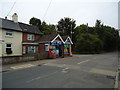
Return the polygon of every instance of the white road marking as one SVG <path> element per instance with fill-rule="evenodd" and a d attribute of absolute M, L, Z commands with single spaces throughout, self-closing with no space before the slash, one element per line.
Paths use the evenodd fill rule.
<path fill-rule="evenodd" d="M 61 69 L 64 71 L 70 69 L 68 68 L 63 68 L 65 69 Z"/>
<path fill-rule="evenodd" d="M 92 68 L 89 70 L 82 70 L 82 67 L 81 67 L 77 65 L 69 65 L 65 64 L 67 65 L 61 64 L 48 64 L 48 66 L 53 66 L 60 67 L 61 66 L 65 68 L 61 70 L 63 71 L 60 71 L 66 73 L 67 71 L 67 69 L 71 69 L 80 70 L 87 72 L 99 74 L 106 75 L 115 76 L 115 72 L 113 71 L 102 69 Z M 91 60 L 87 60 L 80 62 L 80 64 L 83 63 L 90 61 Z"/>
<path fill-rule="evenodd" d="M 62 69 L 61 73 L 62 72 L 66 73 L 69 68 L 66 68 Z"/>
<path fill-rule="evenodd" d="M 45 65 L 49 65 L 47 64 L 42 64 Z"/>
<path fill-rule="evenodd" d="M 82 61 L 76 64 L 80 64 L 90 61 L 89 58 L 88 60 Z"/>
<path fill-rule="evenodd" d="M 15 70 L 16 69 L 26 68 L 35 66 L 36 65 L 28 64 L 23 64 L 25 65 L 21 65 L 10 67 L 11 68 Z"/>
<path fill-rule="evenodd" d="M 41 79 L 49 76 L 54 74 L 58 72 L 59 71 L 55 71 L 55 72 L 48 74 L 50 75 L 45 75 L 42 77 L 40 77 L 40 76 L 27 81 L 25 82 L 28 83 L 29 83 L 33 81 Z"/>

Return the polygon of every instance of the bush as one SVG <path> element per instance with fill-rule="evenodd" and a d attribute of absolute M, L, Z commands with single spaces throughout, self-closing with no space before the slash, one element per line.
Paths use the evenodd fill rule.
<path fill-rule="evenodd" d="M 83 53 L 87 54 L 92 53 L 100 53 L 102 46 L 103 48 L 103 43 L 102 42 L 98 37 L 97 35 L 89 34 L 84 34 L 86 33 L 82 34 L 84 33 L 80 34 L 76 36 L 76 40 L 77 40 L 75 44 L 75 51 L 79 53 Z"/>

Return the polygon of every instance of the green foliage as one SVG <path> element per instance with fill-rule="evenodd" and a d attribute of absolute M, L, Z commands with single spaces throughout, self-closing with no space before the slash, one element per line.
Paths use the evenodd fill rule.
<path fill-rule="evenodd" d="M 113 28 L 112 28 L 109 26 L 100 25 L 102 26 L 100 27 L 95 27 L 95 30 L 100 39 L 102 40 L 104 45 L 103 46 L 103 51 L 112 51 L 116 49 L 117 44 L 117 40 L 119 36 L 118 35 L 118 31 Z"/>
<path fill-rule="evenodd" d="M 120 44 L 119 46 L 118 45 L 116 45 L 120 43 L 120 38 L 118 34 L 118 31 L 113 28 L 109 26 L 104 26 L 103 23 L 102 25 L 100 20 L 96 20 L 96 22 L 95 27 L 88 27 L 88 26 L 83 24 L 79 26 L 78 25 L 75 29 L 75 33 L 74 33 L 76 37 L 75 40 L 74 51 L 78 52 L 79 53 L 98 53 L 102 51 L 112 51 L 117 49 L 117 46 L 118 46 L 120 49 Z"/>
<path fill-rule="evenodd" d="M 72 31 L 73 33 L 76 25 L 75 22 L 76 21 L 70 18 L 66 17 L 59 20 L 61 21 L 58 21 L 58 25 L 57 25 L 59 33 L 62 35 L 67 35 L 71 36 L 72 35 Z"/>
<path fill-rule="evenodd" d="M 100 26 L 101 28 L 101 21 L 100 20 L 96 20 L 95 27 L 99 28 Z"/>
<path fill-rule="evenodd" d="M 29 23 L 33 25 L 38 27 L 40 31 L 44 34 L 47 34 L 56 33 L 55 26 L 56 25 L 50 24 L 48 25 L 44 20 L 41 24 L 41 20 L 34 17 L 30 19 Z"/>
<path fill-rule="evenodd" d="M 41 20 L 37 18 L 33 17 L 32 17 L 29 22 L 29 24 L 31 24 L 38 27 L 40 30 L 41 28 Z"/>
<path fill-rule="evenodd" d="M 49 34 L 56 33 L 55 25 L 51 24 L 48 25 L 44 20 L 42 23 L 42 28 L 41 29 L 44 34 Z"/>
<path fill-rule="evenodd" d="M 97 35 L 82 33 L 81 35 L 81 33 L 76 36 L 77 42 L 76 40 L 75 47 L 76 49 L 75 50 L 79 53 L 100 53 L 100 51 L 103 45 L 102 41 L 99 39 Z"/>
<path fill-rule="evenodd" d="M 94 27 L 90 27 L 87 25 L 83 24 L 79 26 L 76 27 L 76 21 L 73 19 L 66 17 L 59 20 L 61 21 L 58 21 L 58 26 L 57 24 L 58 32 L 59 34 L 64 35 L 68 35 L 73 38 L 72 39 L 72 40 L 74 44 L 73 47 L 74 52 L 81 53 L 100 53 L 102 51 L 111 51 L 119 49 L 120 51 L 120 38 L 117 30 L 116 29 L 109 26 L 106 26 L 100 23 L 102 22 L 100 20 L 96 20 L 95 26 Z M 56 26 L 52 24 L 47 24 L 44 20 L 41 24 L 41 20 L 34 17 L 30 19 L 29 23 L 36 26 L 40 29 L 43 34 L 46 34 L 57 33 L 56 30 Z"/>
<path fill-rule="evenodd" d="M 117 46 L 118 44 L 118 49 L 120 52 L 120 38 L 119 36 L 118 42 Z"/>

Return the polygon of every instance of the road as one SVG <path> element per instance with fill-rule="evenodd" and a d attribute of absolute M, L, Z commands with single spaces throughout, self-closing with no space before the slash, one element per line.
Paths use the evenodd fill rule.
<path fill-rule="evenodd" d="M 26 68 L 17 69 L 10 71 L 2 73 L 3 76 L 2 77 L 3 81 L 2 84 L 3 88 L 114 88 L 114 79 L 116 74 L 117 66 L 117 61 L 118 59 L 116 51 L 111 53 L 98 54 L 90 55 L 73 55 L 73 57 L 60 58 L 55 60 L 54 62 L 50 62 L 39 66 L 34 66 Z"/>

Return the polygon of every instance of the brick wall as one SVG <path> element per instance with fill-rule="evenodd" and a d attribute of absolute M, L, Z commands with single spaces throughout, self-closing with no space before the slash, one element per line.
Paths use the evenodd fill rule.
<path fill-rule="evenodd" d="M 32 41 L 34 40 L 27 40 L 27 37 L 28 33 L 23 33 L 22 36 L 22 41 L 25 42 L 34 42 Z M 40 39 L 40 35 L 33 34 L 35 35 L 35 40 L 34 41 L 37 41 Z"/>
<path fill-rule="evenodd" d="M 39 44 L 39 49 L 40 53 L 50 53 L 47 51 L 45 51 L 45 44 L 43 43 L 41 44 Z"/>
<path fill-rule="evenodd" d="M 29 54 L 21 56 L 13 56 L 5 57 L 1 57 L 2 59 L 2 64 L 10 64 L 14 63 L 25 62 L 38 60 L 47 59 L 48 57 L 48 53 L 39 53 L 37 54 Z"/>

